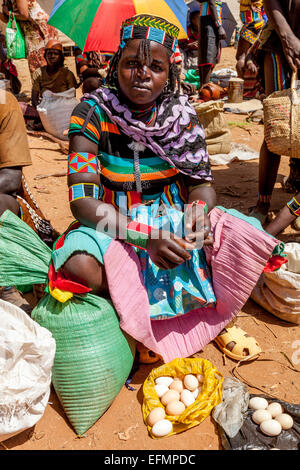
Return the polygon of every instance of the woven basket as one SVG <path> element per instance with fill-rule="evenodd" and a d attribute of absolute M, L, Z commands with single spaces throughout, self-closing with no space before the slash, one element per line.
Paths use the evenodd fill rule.
<path fill-rule="evenodd" d="M 275 154 L 288 156 L 294 158 L 300 158 L 300 147 L 299 143 L 300 129 L 300 100 L 296 91 L 296 81 L 298 72 L 293 72 L 291 84 L 291 88 L 287 90 L 279 91 L 273 93 L 263 101 L 264 115 L 264 134 L 266 143 L 269 150 Z"/>

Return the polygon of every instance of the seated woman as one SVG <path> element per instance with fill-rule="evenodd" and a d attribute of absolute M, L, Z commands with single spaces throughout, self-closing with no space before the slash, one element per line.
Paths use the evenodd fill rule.
<path fill-rule="evenodd" d="M 77 82 L 73 72 L 64 66 L 63 44 L 58 41 L 52 40 L 46 45 L 45 52 L 45 58 L 47 65 L 38 69 L 34 74 L 33 78 L 34 78 L 32 89 L 32 105 L 36 108 L 45 90 L 49 90 L 55 93 L 65 92 L 71 88 L 77 88 Z"/>
<path fill-rule="evenodd" d="M 84 96 L 82 102 L 74 109 L 69 128 L 70 147 L 68 174 L 70 206 L 76 222 L 72 224 L 54 247 L 49 275 L 49 292 L 59 300 L 57 292 L 58 284 L 75 293 L 91 292 L 97 295 L 110 297 L 119 315 L 121 328 L 165 360 L 176 357 L 186 357 L 198 351 L 217 336 L 239 311 L 247 299 L 278 242 L 261 230 L 252 227 L 242 214 L 230 215 L 223 209 L 214 209 L 216 198 L 203 129 L 187 96 L 179 94 L 180 84 L 174 56 L 177 44 L 178 28 L 163 19 L 146 15 L 138 15 L 125 21 L 121 31 L 121 44 L 110 65 L 105 87 Z M 234 326 L 218 338 L 219 347 L 236 359 L 251 357 L 260 351 L 255 340 Z M 206 257 L 203 245 L 211 262 L 213 279 Z"/>

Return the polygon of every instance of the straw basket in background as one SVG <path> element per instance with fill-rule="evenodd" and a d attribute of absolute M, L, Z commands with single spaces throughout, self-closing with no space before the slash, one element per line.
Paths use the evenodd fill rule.
<path fill-rule="evenodd" d="M 296 89 L 296 83 L 298 71 L 292 73 L 291 88 L 289 89 L 275 92 L 265 99 L 263 103 L 264 115 L 264 130 L 266 143 L 269 150 L 275 154 L 288 156 L 294 158 L 300 158 L 300 145 L 299 141 L 300 133 L 300 96 L 298 96 Z"/>

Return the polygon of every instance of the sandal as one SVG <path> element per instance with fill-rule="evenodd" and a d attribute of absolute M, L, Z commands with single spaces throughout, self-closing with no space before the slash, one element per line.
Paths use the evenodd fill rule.
<path fill-rule="evenodd" d="M 218 336 L 214 340 L 222 352 L 226 355 L 232 359 L 239 361 L 251 360 L 258 357 L 261 352 L 261 349 L 258 344 L 254 337 L 250 336 L 243 330 L 237 326 L 233 325 L 234 326 L 227 326 L 224 330 L 226 331 Z M 230 350 L 228 346 L 231 342 L 234 343 L 234 347 Z"/>
<path fill-rule="evenodd" d="M 155 353 L 147 348 L 141 343 L 137 343 L 136 347 L 139 357 L 139 363 L 144 364 L 152 364 L 157 362 L 162 359 L 161 356 Z"/>
<path fill-rule="evenodd" d="M 292 225 L 295 230 L 300 231 L 300 216 L 298 216 L 293 223 L 293 225 Z"/>

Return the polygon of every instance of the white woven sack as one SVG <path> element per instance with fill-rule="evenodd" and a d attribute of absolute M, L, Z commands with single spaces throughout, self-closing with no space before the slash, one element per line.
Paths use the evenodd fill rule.
<path fill-rule="evenodd" d="M 0 442 L 5 440 L 35 425 L 43 415 L 49 399 L 51 382 L 51 374 L 56 346 L 55 341 L 50 332 L 36 323 L 21 309 L 0 299 Z"/>
<path fill-rule="evenodd" d="M 64 92 L 58 93 L 54 93 L 47 89 L 43 94 L 41 101 L 37 108 L 41 121 L 46 132 L 62 140 L 68 140 L 68 137 L 63 134 L 65 130 L 69 129 L 70 120 L 73 110 L 79 102 L 76 97 L 76 92 L 74 87 Z"/>
<path fill-rule="evenodd" d="M 291 323 L 300 324 L 300 243 L 285 243 L 285 251 L 288 256 L 288 263 L 282 265 L 280 269 L 271 273 L 263 273 L 253 291 L 251 297 L 254 301 L 263 307 L 269 312 L 283 320 Z"/>

